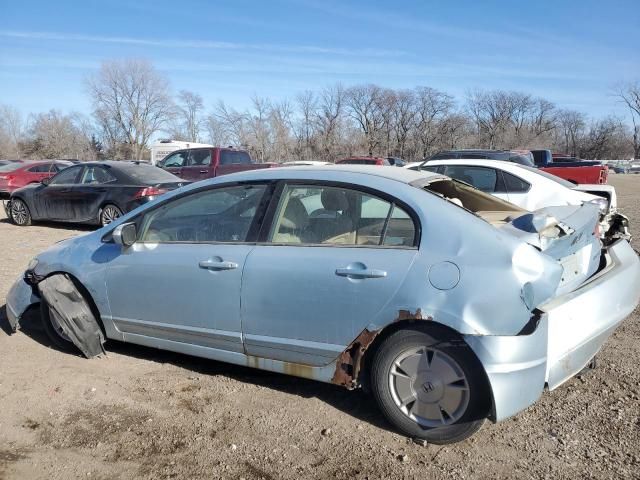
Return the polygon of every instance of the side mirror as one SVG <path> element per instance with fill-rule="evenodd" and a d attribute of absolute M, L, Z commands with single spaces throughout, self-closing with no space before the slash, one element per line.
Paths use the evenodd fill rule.
<path fill-rule="evenodd" d="M 49 185 L 51 180 L 51 177 L 45 177 L 47 178 L 43 178 L 40 183 L 45 186 Z"/>
<path fill-rule="evenodd" d="M 137 239 L 137 229 L 135 223 L 125 223 L 118 226 L 114 229 L 112 233 L 112 237 L 115 243 L 120 245 L 124 247 L 128 247 L 134 244 Z"/>

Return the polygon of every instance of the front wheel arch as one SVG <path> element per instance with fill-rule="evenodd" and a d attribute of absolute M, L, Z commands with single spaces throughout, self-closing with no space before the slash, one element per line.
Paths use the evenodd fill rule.
<path fill-rule="evenodd" d="M 53 271 L 42 278 L 44 279 L 56 275 L 67 275 L 88 303 L 92 313 L 94 316 L 105 338 L 107 338 L 106 330 L 99 311 L 91 293 L 88 290 L 76 276 L 68 272 L 62 271 Z M 33 287 L 34 292 L 40 299 L 41 304 L 43 300 L 41 297 L 37 288 Z"/>

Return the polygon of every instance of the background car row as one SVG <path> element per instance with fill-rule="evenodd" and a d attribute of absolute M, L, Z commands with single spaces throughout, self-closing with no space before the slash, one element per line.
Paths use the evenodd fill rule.
<path fill-rule="evenodd" d="M 33 183 L 13 192 L 9 202 L 4 203 L 6 212 L 15 224 L 22 226 L 30 225 L 33 220 L 44 220 L 105 225 L 122 215 L 168 191 L 189 183 L 168 172 L 150 165 L 131 162 L 109 162 L 90 162 L 66 168 L 52 178 L 46 177 L 39 183 Z"/>

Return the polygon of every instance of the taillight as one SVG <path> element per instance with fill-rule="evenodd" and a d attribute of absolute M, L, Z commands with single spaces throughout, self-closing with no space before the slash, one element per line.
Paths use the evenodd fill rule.
<path fill-rule="evenodd" d="M 593 235 L 597 237 L 598 238 L 600 238 L 600 232 L 601 234 L 600 228 L 600 224 L 601 223 L 597 222 L 594 228 Z"/>
<path fill-rule="evenodd" d="M 166 189 L 162 189 L 155 187 L 145 187 L 137 192 L 134 197 L 134 199 L 138 199 L 140 198 L 154 196 L 158 196 L 163 194 L 167 191 Z"/>

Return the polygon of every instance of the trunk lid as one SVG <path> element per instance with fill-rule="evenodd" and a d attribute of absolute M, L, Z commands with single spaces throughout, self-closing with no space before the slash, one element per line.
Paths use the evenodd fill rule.
<path fill-rule="evenodd" d="M 563 273 L 555 295 L 559 295 L 573 290 L 583 283 L 597 271 L 600 264 L 602 243 L 600 239 L 599 231 L 600 211 L 598 205 L 590 203 L 586 203 L 580 206 L 564 206 L 548 207 L 518 216 L 499 228 L 504 232 L 514 236 L 536 248 L 542 253 L 552 258 L 563 267 Z"/>

